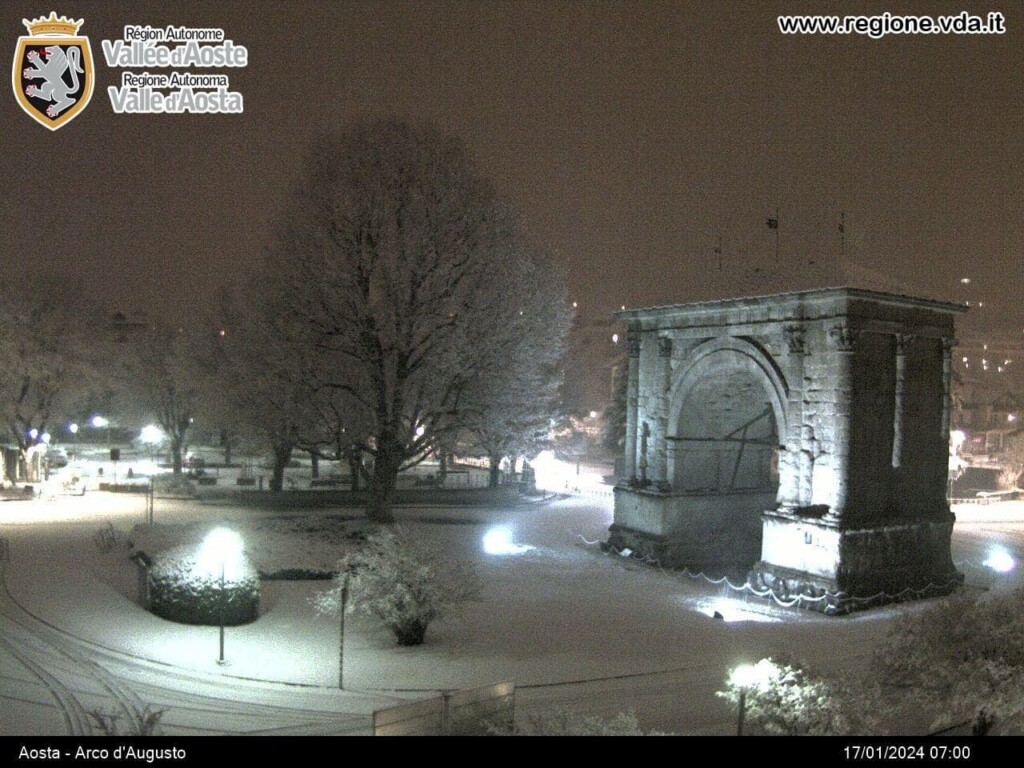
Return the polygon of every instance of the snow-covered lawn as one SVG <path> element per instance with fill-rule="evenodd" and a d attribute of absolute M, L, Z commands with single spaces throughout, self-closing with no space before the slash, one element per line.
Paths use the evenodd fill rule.
<path fill-rule="evenodd" d="M 701 581 L 600 552 L 596 542 L 607 538 L 611 504 L 603 500 L 564 499 L 492 509 L 399 508 L 398 522 L 455 557 L 473 561 L 485 585 L 481 597 L 457 616 L 432 623 L 423 646 L 398 649 L 390 632 L 364 617 L 349 617 L 346 634 L 345 689 L 365 697 L 352 706 L 362 714 L 398 698 L 419 698 L 439 691 L 513 680 L 517 686 L 517 707 L 522 714 L 568 711 L 609 716 L 633 709 L 643 728 L 678 733 L 729 734 L 735 726 L 735 712 L 716 695 L 732 666 L 770 656 L 791 655 L 823 670 L 862 669 L 900 607 L 889 607 L 843 617 L 794 612 Z M 231 666 L 217 667 L 217 629 L 176 625 L 151 615 L 137 604 L 137 573 L 122 551 L 100 553 L 93 536 L 106 522 L 152 549 L 222 524 L 238 530 L 262 571 L 286 568 L 329 569 L 367 526 L 358 510 L 268 512 L 195 502 L 157 501 L 155 530 L 141 536 L 143 500 L 102 493 L 52 502 L 11 502 L 0 505 L 0 534 L 10 539 L 12 555 L 5 577 L 12 597 L 46 622 L 123 657 L 154 661 L 203 680 L 246 679 L 311 686 L 308 690 L 328 692 L 337 685 L 338 628 L 336 619 L 317 615 L 310 601 L 323 581 L 264 581 L 261 618 L 248 626 L 228 629 L 226 651 Z M 513 544 L 531 547 L 515 555 L 486 554 L 483 538 L 496 526 L 508 528 Z M 726 620 L 711 618 L 716 609 Z"/>

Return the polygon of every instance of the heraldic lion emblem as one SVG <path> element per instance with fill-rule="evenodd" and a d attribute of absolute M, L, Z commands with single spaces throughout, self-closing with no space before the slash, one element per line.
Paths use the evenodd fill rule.
<path fill-rule="evenodd" d="M 27 96 L 53 102 L 46 110 L 48 117 L 56 117 L 78 100 L 71 97 L 79 92 L 81 84 L 77 75 L 84 72 L 80 63 L 80 49 L 71 46 L 66 53 L 60 46 L 52 45 L 43 49 L 46 61 L 42 61 L 42 57 L 37 50 L 28 51 L 27 58 L 32 66 L 24 70 L 23 77 L 27 80 L 42 78 L 43 82 L 41 86 L 29 85 L 25 90 Z M 65 82 L 64 73 L 70 71 L 72 81 L 70 85 Z"/>
<path fill-rule="evenodd" d="M 53 11 L 49 16 L 23 22 L 31 35 L 19 38 L 14 60 L 13 83 L 15 94 L 23 109 L 38 122 L 54 131 L 75 117 L 88 103 L 93 92 L 94 70 L 88 38 L 76 36 L 79 28 L 84 22 L 57 16 Z"/>

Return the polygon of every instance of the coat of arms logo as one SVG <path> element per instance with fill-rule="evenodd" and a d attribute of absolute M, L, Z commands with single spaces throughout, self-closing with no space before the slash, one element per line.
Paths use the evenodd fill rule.
<path fill-rule="evenodd" d="M 12 83 L 16 98 L 24 110 L 35 120 L 51 130 L 59 129 L 79 114 L 89 103 L 94 87 L 94 66 L 88 38 L 76 35 L 84 20 L 75 21 L 51 12 L 50 16 L 32 20 L 22 19 L 30 35 L 19 37 L 13 64 Z"/>

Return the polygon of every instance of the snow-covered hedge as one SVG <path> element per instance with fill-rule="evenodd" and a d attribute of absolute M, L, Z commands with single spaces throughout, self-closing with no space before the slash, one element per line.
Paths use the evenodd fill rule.
<path fill-rule="evenodd" d="M 221 569 L 204 564 L 200 549 L 193 545 L 184 545 L 166 551 L 154 557 L 148 576 L 150 611 L 155 614 L 169 620 L 187 624 L 218 625 L 222 622 L 229 627 L 253 622 L 259 616 L 260 584 L 258 573 L 249 559 L 243 553 L 224 568 L 224 588 L 221 587 Z"/>

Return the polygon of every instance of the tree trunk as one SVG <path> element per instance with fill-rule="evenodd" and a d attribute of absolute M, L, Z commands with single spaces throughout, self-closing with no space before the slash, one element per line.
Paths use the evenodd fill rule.
<path fill-rule="evenodd" d="M 392 629 L 396 637 L 398 645 L 403 646 L 413 646 L 423 644 L 428 624 L 424 621 L 420 620 L 411 620 L 400 623 L 396 623 L 392 625 Z"/>
<path fill-rule="evenodd" d="M 489 470 L 489 487 L 494 488 L 498 487 L 500 479 L 500 468 L 501 456 L 495 455 L 491 455 L 489 458 L 490 463 Z"/>
<path fill-rule="evenodd" d="M 392 502 L 397 482 L 397 477 L 402 461 L 401 446 L 393 439 L 384 438 L 378 441 L 373 472 L 370 482 L 371 494 L 366 516 L 372 521 L 389 525 L 395 521 L 392 512 Z"/>
<path fill-rule="evenodd" d="M 283 491 L 284 471 L 291 457 L 293 446 L 289 443 L 280 443 L 273 446 L 273 456 L 274 460 L 272 474 L 269 487 L 271 491 Z"/>
<path fill-rule="evenodd" d="M 221 443 L 223 448 L 224 460 L 225 465 L 230 466 L 232 460 L 233 442 L 233 438 L 227 430 L 221 430 Z"/>
<path fill-rule="evenodd" d="M 311 452 L 310 456 L 311 460 L 311 477 L 315 479 L 319 478 L 319 455 L 315 452 Z"/>
<path fill-rule="evenodd" d="M 359 491 L 362 472 L 362 456 L 361 451 L 353 446 L 346 451 L 346 457 L 348 462 L 351 479 L 351 491 Z"/>
<path fill-rule="evenodd" d="M 173 472 L 176 475 L 182 475 L 183 461 L 182 457 L 183 449 L 183 439 L 179 437 L 172 437 L 171 442 L 171 448 Z"/>
<path fill-rule="evenodd" d="M 24 482 L 29 483 L 36 481 L 33 464 L 28 459 L 28 447 L 21 446 L 19 454 L 19 473 Z"/>

